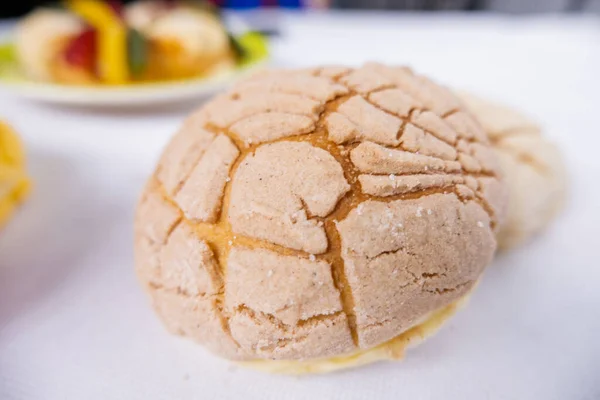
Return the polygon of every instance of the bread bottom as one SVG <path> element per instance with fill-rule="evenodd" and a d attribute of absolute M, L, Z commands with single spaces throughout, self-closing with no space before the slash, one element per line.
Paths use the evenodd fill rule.
<path fill-rule="evenodd" d="M 396 337 L 373 348 L 331 358 L 308 360 L 260 360 L 239 362 L 238 365 L 270 373 L 297 375 L 306 374 L 324 374 L 344 369 L 353 368 L 380 361 L 393 360 L 401 360 L 404 356 L 405 350 L 418 344 L 437 332 L 443 324 L 447 320 L 466 304 L 472 291 L 458 300 L 429 314 L 413 326 Z"/>

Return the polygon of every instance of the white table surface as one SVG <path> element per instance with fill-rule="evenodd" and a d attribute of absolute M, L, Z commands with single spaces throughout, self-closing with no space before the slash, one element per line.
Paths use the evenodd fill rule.
<path fill-rule="evenodd" d="M 356 64 L 369 60 L 408 64 L 442 81 L 512 103 L 543 123 L 549 135 L 563 147 L 570 175 L 569 200 L 565 211 L 546 233 L 528 245 L 493 262 L 468 307 L 425 344 L 411 351 L 403 363 L 386 363 L 332 375 L 300 378 L 271 376 L 230 366 L 188 341 L 167 335 L 153 314 L 134 277 L 132 265 L 132 214 L 137 195 L 161 148 L 187 112 L 185 107 L 113 112 L 60 108 L 32 103 L 0 93 L 0 115 L 21 131 L 29 150 L 30 169 L 37 186 L 32 197 L 0 236 L 0 399 L 293 399 L 526 399 L 567 400 L 600 399 L 600 184 L 600 23 L 592 17 L 505 19 L 486 16 L 470 19 L 457 15 L 445 17 L 378 15 L 362 18 L 355 15 L 322 15 L 311 18 L 290 15 L 281 20 L 285 36 L 275 44 L 274 57 L 276 64 L 307 65 L 319 63 Z"/>

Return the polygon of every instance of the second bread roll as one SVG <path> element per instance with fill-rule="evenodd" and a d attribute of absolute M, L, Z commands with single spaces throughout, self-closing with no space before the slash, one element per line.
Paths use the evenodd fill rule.
<path fill-rule="evenodd" d="M 492 102 L 467 93 L 459 93 L 459 95 L 482 125 L 488 134 L 500 161 L 510 190 L 509 205 L 506 221 L 498 232 L 499 247 L 504 250 L 517 246 L 543 230 L 554 218 L 563 205 L 565 196 L 566 177 L 563 159 L 557 146 L 544 137 L 540 127 L 518 111 L 497 103 Z"/>

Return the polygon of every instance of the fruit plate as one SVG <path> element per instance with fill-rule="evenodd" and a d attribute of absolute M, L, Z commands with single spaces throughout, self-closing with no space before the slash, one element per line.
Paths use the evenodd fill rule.
<path fill-rule="evenodd" d="M 0 89 L 11 92 L 18 96 L 33 100 L 60 105 L 91 107 L 132 107 L 178 103 L 205 98 L 225 88 L 235 81 L 265 67 L 268 61 L 268 54 L 261 54 L 256 56 L 231 71 L 221 73 L 208 77 L 195 78 L 176 81 L 151 83 L 140 83 L 117 86 L 80 86 L 34 81 L 26 77 L 21 70 L 15 55 L 14 45 L 7 39 L 0 41 Z"/>

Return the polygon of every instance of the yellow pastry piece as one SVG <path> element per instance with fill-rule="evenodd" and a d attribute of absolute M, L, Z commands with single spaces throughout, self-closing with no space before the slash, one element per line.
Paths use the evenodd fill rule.
<path fill-rule="evenodd" d="M 120 19 L 113 11 L 108 4 L 102 1 L 94 0 L 71 0 L 67 2 L 68 8 L 81 17 L 98 30 L 98 67 L 100 75 L 106 84 L 123 84 L 127 82 L 129 78 L 129 72 L 127 56 L 127 29 Z"/>
<path fill-rule="evenodd" d="M 4 225 L 13 212 L 17 205 L 21 203 L 30 191 L 31 185 L 30 181 L 24 169 L 25 160 L 23 147 L 21 142 L 15 132 L 6 124 L 0 122 L 0 227 Z"/>
<path fill-rule="evenodd" d="M 9 126 L 1 121 L 0 122 L 0 165 L 10 167 L 16 167 L 23 168 L 25 161 L 25 157 L 22 144 L 19 138 Z"/>
<path fill-rule="evenodd" d="M 31 186 L 29 178 L 25 174 L 24 172 L 13 168 L 8 168 L 0 164 L 0 227 L 4 225 L 12 214 L 17 205 L 21 203 L 29 193 Z"/>

